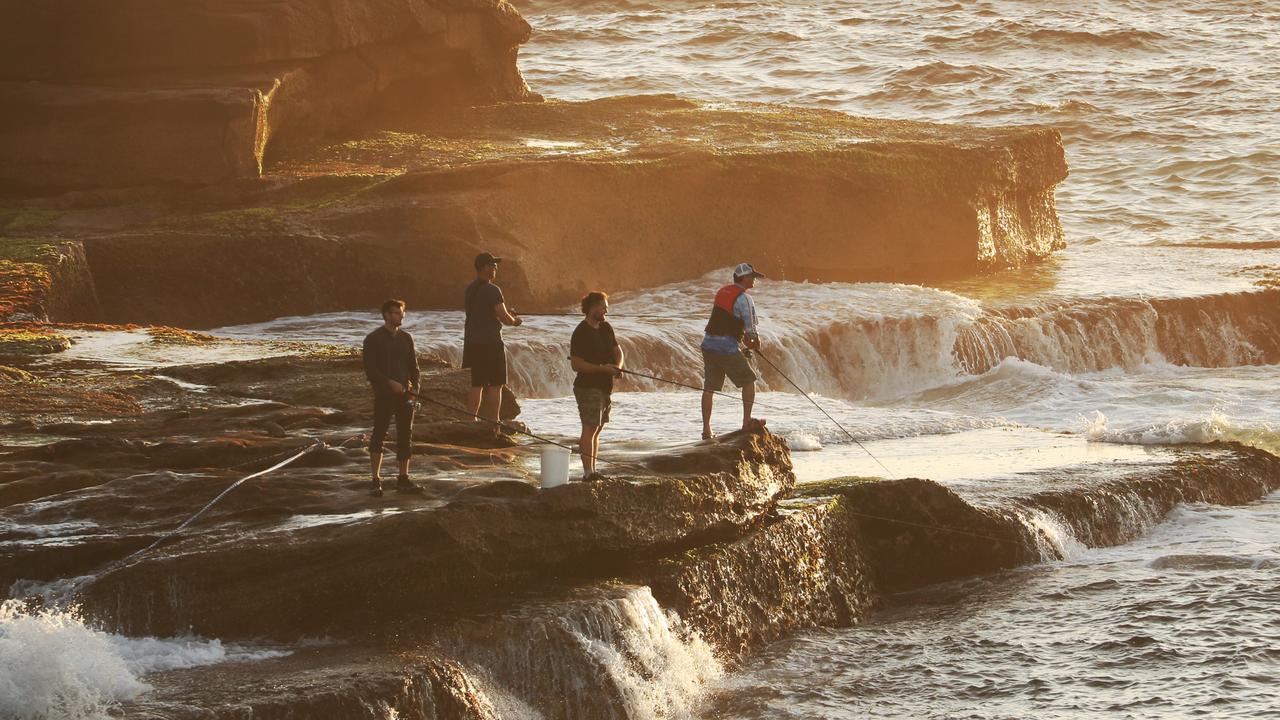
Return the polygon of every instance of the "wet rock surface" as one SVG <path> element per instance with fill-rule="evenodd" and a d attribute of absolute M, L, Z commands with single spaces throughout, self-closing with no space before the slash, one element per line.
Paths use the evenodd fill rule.
<path fill-rule="evenodd" d="M 4 367 L 0 472 L 0 582 L 16 596 L 72 594 L 100 627 L 132 635 L 202 635 L 284 649 L 289 657 L 161 672 L 146 678 L 156 689 L 125 708 L 130 717 L 382 717 L 392 709 L 403 717 L 631 718 L 639 706 L 660 716 L 691 712 L 702 684 L 766 644 L 805 628 L 855 625 L 898 592 L 1056 557 L 1036 517 L 1049 512 L 1091 546 L 1126 542 L 1179 502 L 1243 503 L 1280 487 L 1280 458 L 1241 446 L 1189 447 L 1163 454 L 1169 461 L 1110 465 L 1098 473 L 1067 472 L 1053 491 L 1021 492 L 1012 480 L 1003 494 L 970 496 L 927 480 L 845 479 L 797 486 L 786 444 L 773 435 L 737 433 L 618 463 L 607 481 L 538 489 L 534 450 L 431 403 L 421 407 L 414 430 L 414 475 L 422 495 L 367 495 L 367 454 L 358 435 L 372 422 L 368 388 L 352 352 L 323 346 L 221 340 L 173 328 L 67 329 L 128 338 L 153 365 L 137 366 L 61 355 L 18 357 Z M 421 359 L 427 396 L 454 407 L 464 404 L 466 374 L 424 355 Z M 309 448 L 295 463 L 238 487 L 182 532 L 135 557 L 241 478 Z M 519 405 L 508 396 L 502 414 L 514 424 Z M 190 362 L 235 351 L 242 360 Z"/>
<path fill-rule="evenodd" d="M 379 720 L 390 716 L 431 720 L 497 720 L 501 717 L 491 700 L 459 664 L 429 652 L 396 651 L 383 646 L 340 646 L 302 648 L 283 658 L 225 665 L 213 674 L 207 669 L 178 670 L 159 673 L 148 679 L 155 687 L 142 701 L 128 703 L 122 710 L 126 717 L 153 720 L 217 720 L 249 717 L 260 718 L 310 717 Z"/>

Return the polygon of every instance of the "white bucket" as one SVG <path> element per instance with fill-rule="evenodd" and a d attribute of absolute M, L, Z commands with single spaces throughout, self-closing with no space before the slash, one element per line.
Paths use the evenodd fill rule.
<path fill-rule="evenodd" d="M 540 484 L 542 488 L 550 488 L 562 485 L 568 482 L 570 458 L 571 453 L 567 448 L 551 445 L 547 445 L 541 449 L 541 455 Z"/>

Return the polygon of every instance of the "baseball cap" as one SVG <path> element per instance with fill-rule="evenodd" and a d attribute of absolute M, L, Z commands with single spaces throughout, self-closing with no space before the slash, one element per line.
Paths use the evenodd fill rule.
<path fill-rule="evenodd" d="M 759 272 L 749 263 L 744 262 L 737 265 L 732 275 L 736 278 L 751 276 L 762 278 L 766 277 L 764 274 Z"/>
<path fill-rule="evenodd" d="M 484 252 L 477 255 L 474 261 L 474 267 L 478 270 L 483 267 L 491 264 L 496 265 L 502 262 L 502 258 L 495 256 L 488 252 Z"/>

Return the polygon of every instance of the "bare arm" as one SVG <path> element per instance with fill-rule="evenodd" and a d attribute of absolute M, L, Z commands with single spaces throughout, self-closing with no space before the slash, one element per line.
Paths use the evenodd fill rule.
<path fill-rule="evenodd" d="M 503 325 L 518 326 L 522 324 L 522 319 L 509 311 L 505 302 L 494 305 L 494 312 L 495 316 Z"/>

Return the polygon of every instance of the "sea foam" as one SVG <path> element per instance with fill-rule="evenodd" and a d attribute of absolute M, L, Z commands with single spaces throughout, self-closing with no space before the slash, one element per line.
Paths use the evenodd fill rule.
<path fill-rule="evenodd" d="M 151 688 L 140 677 L 153 672 L 231 661 L 259 660 L 288 654 L 278 650 L 256 650 L 200 638 L 133 638 L 102 632 L 87 625 L 77 610 L 30 610 L 17 600 L 0 602 L 0 717 L 17 720 L 95 720 L 108 717 L 107 711 L 119 702 L 135 698 Z"/>

